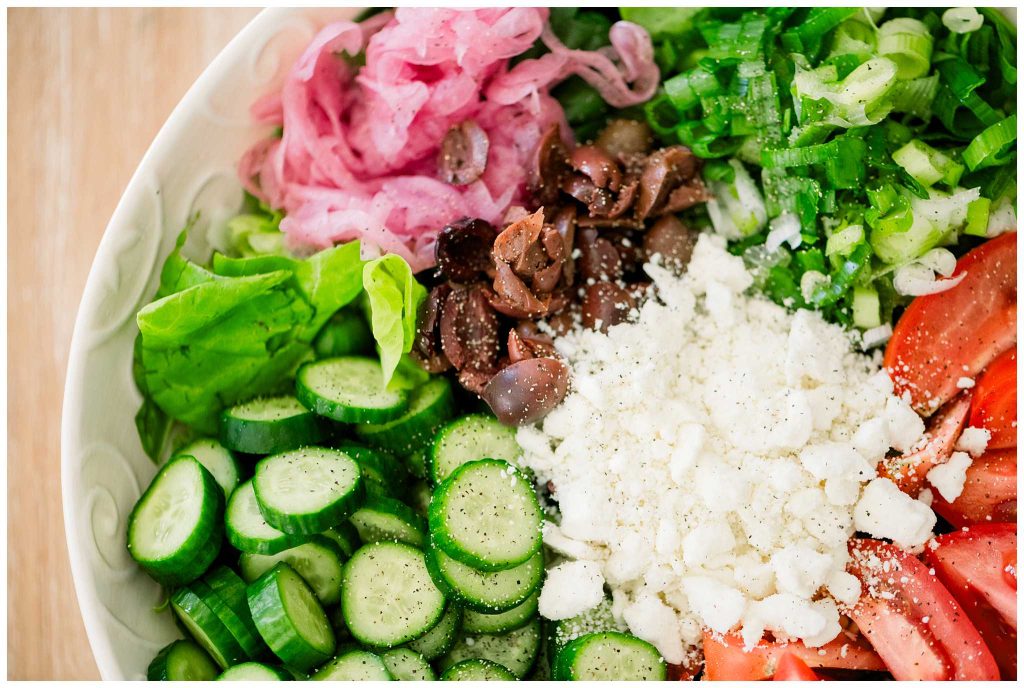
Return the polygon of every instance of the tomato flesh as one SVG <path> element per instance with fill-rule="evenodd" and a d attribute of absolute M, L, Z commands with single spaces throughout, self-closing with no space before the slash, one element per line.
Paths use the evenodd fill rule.
<path fill-rule="evenodd" d="M 971 410 L 970 425 L 974 427 L 982 427 L 990 431 L 991 435 L 988 445 L 988 449 L 1001 449 L 1016 446 L 1017 404 L 1017 380 L 1016 349 L 1011 349 L 1000 356 L 984 371 L 977 383 Z"/>
<path fill-rule="evenodd" d="M 1008 681 L 1016 678 L 1016 641 L 1017 633 L 1016 586 L 1008 581 L 1006 574 L 1007 561 L 1011 559 L 1015 562 L 1017 541 L 1015 524 L 1006 523 L 982 524 L 934 538 L 938 546 L 925 551 L 925 560 L 934 568 L 937 577 L 957 600 L 985 641 L 999 666 L 1001 678 Z"/>
<path fill-rule="evenodd" d="M 814 681 L 823 680 L 810 667 L 793 653 L 786 652 L 779 661 L 777 668 L 773 677 L 773 681 Z"/>
<path fill-rule="evenodd" d="M 877 653 L 864 645 L 842 635 L 819 648 L 809 648 L 799 641 L 784 643 L 762 640 L 748 652 L 741 637 L 736 634 L 716 635 L 706 631 L 703 637 L 703 645 L 705 660 L 705 678 L 709 680 L 765 680 L 773 677 L 778 669 L 784 656 L 791 655 L 811 668 L 818 668 L 872 671 L 886 671 L 885 665 Z"/>
<path fill-rule="evenodd" d="M 861 598 L 850 612 L 851 617 L 880 656 L 896 680 L 998 680 L 999 669 L 991 652 L 976 629 L 947 589 L 931 575 L 928 568 L 912 555 L 894 545 L 876 540 L 853 540 L 850 545 L 851 555 L 850 571 L 861 580 L 863 587 Z"/>
<path fill-rule="evenodd" d="M 967 272 L 958 285 L 946 291 L 913 299 L 898 322 L 885 352 L 884 365 L 893 379 L 897 395 L 909 392 L 914 406 L 922 414 L 929 415 L 960 392 L 956 382 L 963 377 L 974 378 L 999 355 L 1016 343 L 1016 231 L 992 239 L 964 255 L 957 263 L 954 276 Z"/>
<path fill-rule="evenodd" d="M 1017 473 L 1016 448 L 989 451 L 974 460 L 968 470 L 963 492 L 950 504 L 936 492 L 934 496 L 933 509 L 953 526 L 958 528 L 974 524 L 990 522 L 1017 522 Z"/>

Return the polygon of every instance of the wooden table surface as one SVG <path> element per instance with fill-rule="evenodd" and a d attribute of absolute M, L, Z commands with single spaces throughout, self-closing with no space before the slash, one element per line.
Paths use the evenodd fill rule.
<path fill-rule="evenodd" d="M 169 113 L 202 70 L 243 25 L 258 12 L 254 9 L 12 9 L 8 11 L 8 407 L 8 677 L 12 679 L 94 679 L 99 677 L 78 611 L 65 542 L 59 480 L 59 432 L 65 370 L 74 319 L 91 262 L 105 226 L 133 170 Z"/>

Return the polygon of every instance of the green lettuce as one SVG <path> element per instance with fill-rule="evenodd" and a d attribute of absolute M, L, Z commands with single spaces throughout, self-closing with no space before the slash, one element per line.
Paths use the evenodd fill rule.
<path fill-rule="evenodd" d="M 419 306 L 427 297 L 426 289 L 416 281 L 411 269 L 404 259 L 394 254 L 380 257 L 366 263 L 362 272 L 362 282 L 369 304 L 371 330 L 377 343 L 384 377 L 384 385 L 390 383 L 403 354 L 411 350 L 416 331 L 416 319 Z"/>

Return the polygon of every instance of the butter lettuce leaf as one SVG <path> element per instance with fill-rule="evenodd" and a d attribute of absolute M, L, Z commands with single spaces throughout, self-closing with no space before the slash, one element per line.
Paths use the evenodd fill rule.
<path fill-rule="evenodd" d="M 404 353 L 411 351 L 416 332 L 416 317 L 420 306 L 427 296 L 426 289 L 417 282 L 408 263 L 399 256 L 391 254 L 371 260 L 364 265 L 362 273 L 362 285 L 369 303 L 371 330 L 377 343 L 385 385 L 390 383 Z"/>

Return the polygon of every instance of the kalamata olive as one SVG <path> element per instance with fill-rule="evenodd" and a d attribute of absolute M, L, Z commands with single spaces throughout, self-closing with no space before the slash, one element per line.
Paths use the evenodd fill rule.
<path fill-rule="evenodd" d="M 611 282 L 598 282 L 587 287 L 585 293 L 582 309 L 582 323 L 585 327 L 606 332 L 608 328 L 627 320 L 630 312 L 636 306 L 633 298 L 626 290 Z"/>
<path fill-rule="evenodd" d="M 637 120 L 621 119 L 614 119 L 609 122 L 596 139 L 595 144 L 605 150 L 611 155 L 618 158 L 628 155 L 646 154 L 653 144 L 653 137 L 650 129 L 646 123 Z"/>
<path fill-rule="evenodd" d="M 570 160 L 573 168 L 587 177 L 599 188 L 606 188 L 614 192 L 618 191 L 622 178 L 622 174 L 617 163 L 604 149 L 593 146 L 579 146 L 572 152 Z"/>
<path fill-rule="evenodd" d="M 507 425 L 523 425 L 535 422 L 546 415 L 562 401 L 568 389 L 569 369 L 563 362 L 552 358 L 531 358 L 514 363 L 495 374 L 487 384 L 482 395 L 500 421 Z"/>
<path fill-rule="evenodd" d="M 683 146 L 671 146 L 657 151 L 648 157 L 641 174 L 638 198 L 636 204 L 637 217 L 644 218 L 658 214 L 669 194 L 679 186 L 686 184 L 695 176 L 698 168 L 698 161 L 690 150 Z"/>
<path fill-rule="evenodd" d="M 496 366 L 499 349 L 498 319 L 479 286 L 454 288 L 445 300 L 441 314 L 439 325 L 441 345 L 445 356 L 457 369 L 472 368 L 478 370 L 493 370 Z"/>
<path fill-rule="evenodd" d="M 464 218 L 450 224 L 440 231 L 436 240 L 435 255 L 437 266 L 443 277 L 458 283 L 469 283 L 480 279 L 493 270 L 491 252 L 497 233 L 489 223 L 481 219 L 473 218 Z"/>
<path fill-rule="evenodd" d="M 665 265 L 681 273 L 689 261 L 696 243 L 697 236 L 695 232 L 687 227 L 675 215 L 666 215 L 657 220 L 644 236 L 643 246 L 648 259 L 657 254 L 661 256 Z"/>
<path fill-rule="evenodd" d="M 418 327 L 411 355 L 427 371 L 433 373 L 441 373 L 452 366 L 442 350 L 440 334 L 440 319 L 445 301 L 452 288 L 446 284 L 441 284 L 434 287 L 422 304 L 418 313 Z"/>
<path fill-rule="evenodd" d="M 557 200 L 560 188 L 564 178 L 571 170 L 568 151 L 561 138 L 559 126 L 553 123 L 545 132 L 538 144 L 537 161 L 537 168 L 533 170 L 532 186 L 538 201 L 542 204 L 549 204 Z"/>
<path fill-rule="evenodd" d="M 582 277 L 586 280 L 612 280 L 619 279 L 622 275 L 622 265 L 620 256 L 611 242 L 598 236 L 597 230 L 588 228 L 577 233 L 577 242 L 580 254 L 577 260 L 577 267 Z"/>
<path fill-rule="evenodd" d="M 467 185 L 479 179 L 486 169 L 489 147 L 489 140 L 485 131 L 474 120 L 466 120 L 450 129 L 443 139 L 440 148 L 438 163 L 441 180 L 454 185 Z"/>

